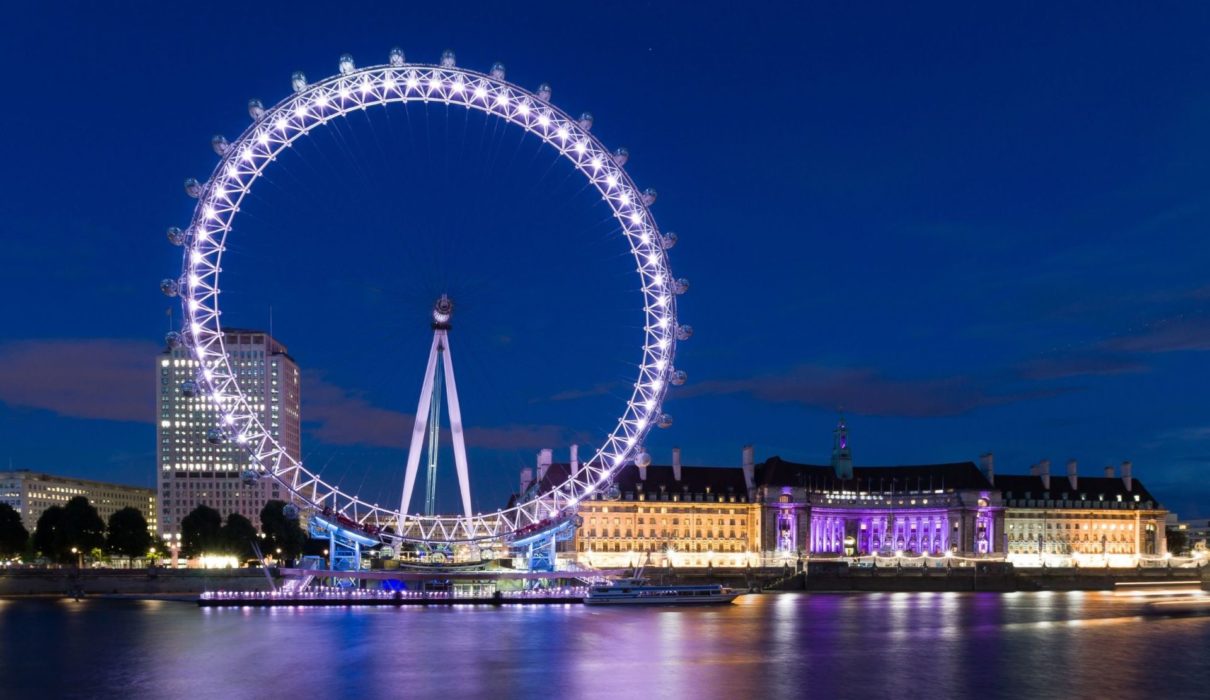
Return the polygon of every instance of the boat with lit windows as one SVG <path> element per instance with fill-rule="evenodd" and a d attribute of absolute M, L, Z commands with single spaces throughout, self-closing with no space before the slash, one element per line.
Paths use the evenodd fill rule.
<path fill-rule="evenodd" d="M 646 579 L 634 577 L 615 580 L 610 584 L 592 586 L 584 600 L 585 605 L 696 605 L 729 604 L 741 594 L 728 587 L 719 584 L 697 585 L 651 585 Z"/>

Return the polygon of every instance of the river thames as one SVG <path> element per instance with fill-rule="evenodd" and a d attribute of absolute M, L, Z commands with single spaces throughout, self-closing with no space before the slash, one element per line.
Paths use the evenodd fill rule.
<path fill-rule="evenodd" d="M 98 600 L 0 600 L 0 693 L 3 697 L 224 698 L 402 697 L 417 698 L 864 698 L 952 697 L 1204 698 L 1210 658 L 1210 617 L 1160 618 L 1141 616 L 1139 605 L 1102 593 L 869 593 L 749 595 L 728 606 L 708 608 L 588 608 L 578 605 L 511 607 L 201 609 L 181 602 Z"/>

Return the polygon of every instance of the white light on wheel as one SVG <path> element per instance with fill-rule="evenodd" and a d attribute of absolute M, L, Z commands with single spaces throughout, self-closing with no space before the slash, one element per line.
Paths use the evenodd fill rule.
<path fill-rule="evenodd" d="M 442 59 L 443 68 L 407 64 L 401 52 L 391 51 L 391 66 L 355 70 L 351 59 L 341 58 L 341 77 L 310 84 L 299 73 L 295 80 L 295 92 L 267 111 L 257 101 L 249 102 L 254 127 L 228 148 L 238 149 L 240 164 L 224 162 L 211 178 L 213 189 L 199 205 L 192 230 L 182 235 L 178 246 L 193 237 L 184 273 L 176 279 L 188 282 L 185 292 L 194 353 L 210 379 L 217 377 L 212 399 L 229 404 L 218 415 L 226 426 L 225 438 L 234 443 L 248 443 L 254 463 L 267 465 L 269 474 L 290 474 L 295 483 L 319 485 L 312 494 L 317 500 L 329 500 L 337 512 L 352 513 L 363 524 L 393 522 L 411 537 L 442 541 L 497 536 L 524 523 L 536 524 L 552 502 L 575 505 L 625 465 L 657 420 L 664 428 L 665 416 L 659 412 L 661 395 L 667 384 L 664 374 L 671 370 L 671 342 L 688 334 L 688 327 L 676 324 L 666 257 L 662 253 L 676 240 L 673 234 L 660 235 L 645 206 L 639 205 L 632 181 L 620 170 L 630 155 L 623 148 L 611 153 L 590 131 L 593 119 L 585 113 L 576 123 L 551 105 L 549 87 L 544 83 L 533 95 L 505 81 L 503 71 L 493 69 L 491 77 L 457 68 L 451 52 Z M 620 222 L 632 254 L 636 256 L 647 302 L 643 364 L 626 412 L 590 461 L 584 463 L 585 476 L 569 481 L 555 493 L 486 518 L 404 516 L 368 505 L 324 483 L 283 452 L 273 435 L 262 429 L 258 413 L 265 406 L 249 404 L 229 372 L 219 320 L 217 259 L 208 258 L 209 253 L 221 254 L 240 202 L 272 162 L 293 140 L 352 108 L 435 100 L 462 105 L 507 120 L 539 136 L 584 173 Z M 644 195 L 644 205 L 655 196 Z"/>

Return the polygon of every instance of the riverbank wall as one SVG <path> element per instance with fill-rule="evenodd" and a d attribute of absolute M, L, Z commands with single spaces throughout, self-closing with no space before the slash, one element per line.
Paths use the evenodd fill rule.
<path fill-rule="evenodd" d="M 643 575 L 659 584 L 720 584 L 743 590 L 842 592 L 854 591 L 910 592 L 919 591 L 1084 591 L 1113 590 L 1118 583 L 1187 583 L 1198 580 L 1204 590 L 1210 591 L 1210 566 L 1187 568 L 1094 569 L 1090 568 L 1016 568 L 996 561 L 961 567 L 851 567 L 842 562 L 810 562 L 800 572 L 797 567 L 739 568 L 648 568 Z M 271 588 L 263 570 L 255 569 L 64 569 L 0 569 L 0 597 L 110 595 L 138 597 L 193 596 L 215 591 L 265 592 Z M 277 585 L 281 584 L 275 570 L 270 570 Z"/>
<path fill-rule="evenodd" d="M 1119 584 L 1129 583 L 1184 584 L 1197 581 L 1205 590 L 1210 590 L 1209 569 L 1159 567 L 1127 569 L 1060 567 L 1016 568 L 1008 565 L 978 564 L 974 566 L 946 568 L 891 567 L 863 568 L 840 566 L 818 567 L 808 566 L 806 571 L 788 580 L 781 590 L 830 591 L 977 591 L 1000 592 L 1027 591 L 1111 591 Z"/>
<path fill-rule="evenodd" d="M 1058 567 L 1017 568 L 1001 562 L 990 562 L 958 567 L 854 567 L 842 562 L 810 562 L 800 571 L 795 567 L 738 569 L 648 569 L 644 575 L 659 582 L 673 584 L 719 583 L 741 589 L 835 592 L 856 591 L 912 592 L 917 591 L 1082 591 L 1113 590 L 1118 583 L 1187 583 L 1199 580 L 1204 590 L 1210 591 L 1210 565 L 1199 568 L 1178 568 L 1158 567 L 1129 569 Z"/>
<path fill-rule="evenodd" d="M 0 569 L 0 597 L 105 595 L 152 596 L 197 595 L 209 591 L 269 591 L 269 583 L 262 569 L 167 569 L 158 567 L 147 569 L 76 569 L 68 568 L 40 569 Z"/>

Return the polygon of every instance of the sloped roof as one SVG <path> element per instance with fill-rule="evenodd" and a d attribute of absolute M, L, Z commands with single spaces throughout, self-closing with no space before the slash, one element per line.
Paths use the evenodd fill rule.
<path fill-rule="evenodd" d="M 789 486 L 825 489 L 848 489 L 860 491 L 907 490 L 993 490 L 993 487 L 973 461 L 916 465 L 854 467 L 854 478 L 847 480 L 838 479 L 832 466 L 793 463 L 775 456 L 758 465 L 757 484 L 774 487 Z"/>
<path fill-rule="evenodd" d="M 681 466 L 681 480 L 675 480 L 672 465 L 651 465 L 646 470 L 646 480 L 640 479 L 640 471 L 635 465 L 626 465 L 615 478 L 615 483 L 623 493 L 638 493 L 657 494 L 662 491 L 670 495 L 683 493 L 704 494 L 708 489 L 711 494 L 733 494 L 738 498 L 747 499 L 748 492 L 741 467 Z M 538 486 L 539 492 L 549 491 L 566 481 L 570 474 L 570 463 L 552 463 Z M 517 503 L 516 495 L 509 502 L 510 507 Z"/>
<path fill-rule="evenodd" d="M 1076 489 L 1072 489 L 1066 474 L 1052 474 L 1051 473 L 1049 491 L 1045 488 L 1041 477 L 1036 475 L 995 475 L 995 487 L 1003 493 L 1005 499 L 1024 499 L 1028 498 L 1061 500 L 1066 493 L 1068 500 L 1106 500 L 1116 501 L 1119 494 L 1123 501 L 1133 502 L 1133 496 L 1138 495 L 1141 501 L 1150 501 L 1158 503 L 1139 479 L 1133 478 L 1131 488 L 1128 492 L 1123 478 L 1094 477 L 1078 476 Z M 1085 494 L 1088 498 L 1080 499 L 1080 494 Z"/>

